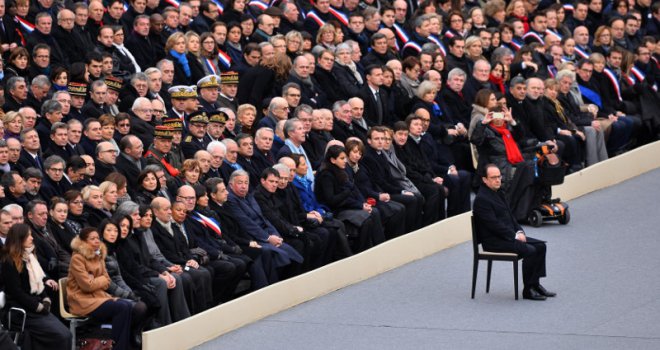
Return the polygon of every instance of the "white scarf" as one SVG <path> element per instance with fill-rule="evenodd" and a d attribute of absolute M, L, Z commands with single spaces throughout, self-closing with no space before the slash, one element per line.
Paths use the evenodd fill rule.
<path fill-rule="evenodd" d="M 30 294 L 41 294 L 44 289 L 44 285 L 43 281 L 45 277 L 45 275 L 37 259 L 33 253 L 34 249 L 34 246 L 25 249 L 22 255 L 22 259 L 25 263 L 25 266 L 28 272 L 29 277 L 30 289 Z"/>

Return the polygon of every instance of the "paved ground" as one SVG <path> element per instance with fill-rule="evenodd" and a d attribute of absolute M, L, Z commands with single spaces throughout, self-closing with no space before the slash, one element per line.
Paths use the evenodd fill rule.
<path fill-rule="evenodd" d="M 558 297 L 542 302 L 514 300 L 511 265 L 507 263 L 494 263 L 491 294 L 485 294 L 485 263 L 480 268 L 476 299 L 470 300 L 471 266 L 472 252 L 469 242 L 285 311 L 205 343 L 199 349 L 520 349 L 660 349 L 660 210 L 657 205 L 660 194 L 660 169 L 615 186 L 596 192 L 570 202 L 572 221 L 569 225 L 548 224 L 538 229 L 527 228 L 528 235 L 548 241 L 548 277 L 542 283 L 549 289 L 558 292 Z"/>

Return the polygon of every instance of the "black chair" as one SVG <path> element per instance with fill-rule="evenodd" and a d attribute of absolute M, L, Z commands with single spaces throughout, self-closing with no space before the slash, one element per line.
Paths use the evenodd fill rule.
<path fill-rule="evenodd" d="M 515 299 L 518 300 L 518 260 L 522 258 L 515 253 L 513 253 L 484 251 L 480 241 L 477 229 L 477 219 L 473 216 L 471 217 L 472 231 L 472 241 L 474 257 L 472 283 L 471 298 L 474 299 L 478 270 L 479 260 L 488 260 L 487 273 L 486 293 L 489 293 L 492 265 L 492 261 L 506 261 L 513 262 L 514 285 Z"/>

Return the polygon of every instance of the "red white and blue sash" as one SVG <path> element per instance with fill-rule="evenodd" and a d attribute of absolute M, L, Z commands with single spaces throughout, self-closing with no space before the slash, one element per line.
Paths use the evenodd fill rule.
<path fill-rule="evenodd" d="M 537 33 L 533 31 L 529 31 L 529 32 L 524 35 L 523 34 L 523 39 L 526 40 L 528 39 L 526 38 L 532 37 L 537 41 L 542 44 L 544 44 L 544 39 Z"/>
<path fill-rule="evenodd" d="M 399 41 L 405 45 L 406 43 L 410 41 L 410 39 L 403 28 L 402 28 L 396 23 L 394 23 L 393 26 L 396 35 L 399 39 Z"/>
<path fill-rule="evenodd" d="M 551 35 L 556 37 L 561 41 L 563 37 L 562 36 L 559 32 L 551 30 L 552 29 L 546 29 L 546 35 Z"/>
<path fill-rule="evenodd" d="M 515 39 L 512 39 L 511 43 L 510 41 L 510 45 L 517 51 L 521 49 L 520 48 L 523 46 L 522 44 L 515 41 Z"/>
<path fill-rule="evenodd" d="M 269 5 L 261 1 L 257 0 L 253 0 L 248 3 L 249 6 L 253 6 L 256 7 L 261 10 L 264 11 L 267 9 L 268 9 Z"/>
<path fill-rule="evenodd" d="M 215 4 L 218 8 L 218 11 L 221 16 L 224 12 L 224 6 L 222 2 L 217 0 L 211 0 L 211 2 Z"/>
<path fill-rule="evenodd" d="M 428 40 L 432 42 L 438 46 L 444 58 L 445 57 L 447 56 L 446 49 L 443 43 L 440 39 L 433 35 L 429 35 Z"/>
<path fill-rule="evenodd" d="M 410 41 L 404 45 L 402 49 L 402 51 L 404 51 L 408 48 L 411 48 L 418 52 L 418 53 L 422 51 L 422 47 L 417 43 L 413 41 Z"/>
<path fill-rule="evenodd" d="M 574 11 L 574 6 L 571 4 L 564 4 L 563 7 L 565 11 L 572 12 Z"/>
<path fill-rule="evenodd" d="M 584 50 L 577 46 L 574 47 L 575 51 L 581 58 L 588 59 L 590 55 L 590 54 L 585 51 Z"/>
<path fill-rule="evenodd" d="M 614 72 L 613 72 L 608 68 L 607 67 L 602 71 L 611 83 L 614 88 L 617 95 L 618 100 L 622 102 L 621 90 L 620 83 Z"/>
<path fill-rule="evenodd" d="M 348 26 L 349 20 L 348 22 L 348 17 L 343 13 L 331 7 L 330 6 L 329 11 L 342 25 L 347 26 Z"/>
<path fill-rule="evenodd" d="M 220 224 L 216 222 L 213 218 L 208 217 L 198 212 L 195 212 L 191 217 L 195 220 L 202 224 L 204 226 L 214 231 L 218 236 L 222 236 L 221 227 L 220 229 Z"/>
<path fill-rule="evenodd" d="M 129 7 L 129 5 L 125 2 L 123 2 L 123 4 L 124 12 L 128 11 Z"/>
<path fill-rule="evenodd" d="M 213 75 L 219 75 L 217 71 L 218 69 L 214 63 L 213 62 L 213 61 L 207 58 L 204 58 L 204 62 L 206 66 Z"/>
<path fill-rule="evenodd" d="M 220 63 L 228 69 L 231 67 L 231 59 L 229 55 L 225 52 L 219 49 L 218 50 L 218 55 L 219 63 Z"/>
<path fill-rule="evenodd" d="M 33 24 L 28 21 L 17 16 L 15 16 L 15 18 L 18 22 L 20 26 L 24 29 L 25 32 L 29 33 L 33 32 L 35 28 L 34 24 Z"/>
<path fill-rule="evenodd" d="M 176 8 L 179 8 L 180 4 L 181 3 L 177 0 L 163 0 L 167 3 L 172 6 Z"/>
<path fill-rule="evenodd" d="M 307 12 L 307 17 L 309 17 L 316 22 L 319 27 L 322 27 L 325 23 L 325 21 L 314 11 L 316 10 L 311 10 L 308 14 Z"/>
<path fill-rule="evenodd" d="M 646 76 L 644 72 L 639 69 L 635 66 L 631 67 L 631 72 L 632 74 L 628 76 L 634 75 L 634 78 L 631 77 L 634 80 L 635 77 L 639 82 L 643 82 L 646 80 Z M 656 91 L 658 91 L 657 83 L 656 83 L 651 87 Z"/>

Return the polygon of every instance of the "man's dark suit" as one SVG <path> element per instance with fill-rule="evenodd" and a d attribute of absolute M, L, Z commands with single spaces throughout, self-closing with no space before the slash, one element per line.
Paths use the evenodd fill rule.
<path fill-rule="evenodd" d="M 117 157 L 115 166 L 118 172 L 124 175 L 128 180 L 128 188 L 129 194 L 133 195 L 134 192 L 137 188 L 137 179 L 142 169 L 146 167 L 147 163 L 145 158 L 141 158 L 137 160 L 141 165 L 140 170 L 135 163 L 131 161 L 126 157 L 124 153 L 122 153 Z"/>
<path fill-rule="evenodd" d="M 514 252 L 523 257 L 523 282 L 526 289 L 539 285 L 539 279 L 546 276 L 545 264 L 546 246 L 544 242 L 530 237 L 526 237 L 526 243 L 515 239 L 517 231 L 523 231 L 513 215 L 502 192 L 495 192 L 485 185 L 482 185 L 473 203 L 473 214 L 476 219 L 478 236 L 482 243 L 484 250 L 498 252 Z"/>
<path fill-rule="evenodd" d="M 377 106 L 377 102 L 368 84 L 365 84 L 360 90 L 359 96 L 364 102 L 364 118 L 368 121 L 369 125 L 391 125 L 395 122 L 391 119 L 391 114 L 388 108 L 389 104 L 388 98 L 386 92 L 382 89 L 378 90 L 379 99 L 381 107 L 382 114 L 379 116 L 379 110 Z"/>

